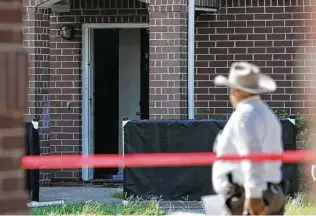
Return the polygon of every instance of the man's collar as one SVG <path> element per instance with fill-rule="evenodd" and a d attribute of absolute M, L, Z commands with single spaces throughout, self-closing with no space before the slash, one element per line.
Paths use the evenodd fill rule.
<path fill-rule="evenodd" d="M 241 104 L 247 104 L 253 101 L 256 101 L 261 100 L 260 96 L 258 95 L 254 95 L 256 96 L 251 96 L 244 99 L 239 102 L 237 106 Z"/>

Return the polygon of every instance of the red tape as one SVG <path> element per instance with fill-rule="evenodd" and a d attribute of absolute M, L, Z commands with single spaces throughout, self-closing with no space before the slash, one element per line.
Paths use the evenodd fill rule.
<path fill-rule="evenodd" d="M 203 152 L 199 153 L 159 153 L 125 154 L 124 156 L 119 154 L 93 155 L 52 155 L 30 156 L 24 156 L 22 159 L 22 167 L 26 169 L 55 169 L 78 168 L 84 168 L 88 167 L 101 168 L 126 167 L 159 167 L 182 166 L 188 166 L 211 165 L 216 160 L 232 161 L 237 162 L 243 160 L 249 160 L 254 162 L 275 161 L 282 161 L 285 163 L 293 163 L 316 162 L 316 151 L 301 150 L 299 151 L 286 151 L 282 154 L 268 153 L 252 153 L 245 156 L 235 155 L 226 155 L 218 157 L 213 153 L 207 153 Z"/>

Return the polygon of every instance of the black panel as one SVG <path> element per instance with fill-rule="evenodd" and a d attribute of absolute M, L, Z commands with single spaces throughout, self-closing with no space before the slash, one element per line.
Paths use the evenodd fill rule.
<path fill-rule="evenodd" d="M 149 120 L 147 121 L 130 121 L 125 125 L 124 130 L 125 153 L 129 154 L 138 153 L 175 153 L 180 152 L 212 152 L 214 142 L 218 132 L 225 126 L 227 120 L 182 120 L 168 121 L 162 120 L 156 121 Z M 144 196 L 151 195 L 162 198 L 164 200 L 200 200 L 201 196 L 213 193 L 211 173 L 211 166 L 193 166 L 189 167 L 159 167 L 145 168 L 141 167 L 137 168 L 124 168 L 124 191 L 129 196 Z M 285 150 L 296 149 L 295 134 L 295 127 L 288 119 L 281 120 L 283 129 L 283 140 Z M 284 169 L 284 179 L 291 180 L 294 188 L 297 186 L 293 182 L 296 176 L 297 165 L 286 165 Z"/>

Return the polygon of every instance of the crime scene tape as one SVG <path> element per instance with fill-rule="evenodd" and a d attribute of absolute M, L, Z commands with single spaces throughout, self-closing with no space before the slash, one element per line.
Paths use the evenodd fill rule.
<path fill-rule="evenodd" d="M 244 156 L 233 154 L 229 155 L 217 156 L 213 153 L 209 152 L 181 153 L 144 153 L 128 154 L 122 155 L 122 154 L 78 155 L 51 155 L 29 156 L 24 156 L 21 161 L 22 167 L 25 169 L 56 169 L 79 168 L 91 167 L 98 168 L 129 167 L 159 167 L 182 166 L 194 166 L 211 165 L 216 160 L 232 161 L 237 162 L 243 160 L 249 160 L 254 162 L 275 161 L 282 161 L 285 163 L 301 163 L 316 162 L 316 151 L 303 150 L 293 151 L 285 151 L 282 153 L 252 153 L 248 155 L 242 155 Z"/>

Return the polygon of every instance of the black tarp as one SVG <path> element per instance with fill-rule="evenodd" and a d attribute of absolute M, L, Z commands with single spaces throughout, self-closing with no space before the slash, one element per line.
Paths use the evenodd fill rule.
<path fill-rule="evenodd" d="M 227 120 L 143 120 L 141 121 L 129 121 L 124 127 L 124 151 L 126 154 L 141 153 L 162 153 L 209 152 L 213 152 L 213 144 L 218 132 L 225 126 Z M 129 196 L 142 196 L 140 197 L 152 196 L 159 197 L 165 200 L 200 200 L 201 196 L 214 193 L 212 189 L 211 172 L 211 166 L 192 166 L 188 167 L 150 167 L 124 168 L 124 192 Z M 295 127 L 288 119 L 281 120 L 283 129 L 283 141 L 285 145 L 285 149 L 296 149 L 295 138 Z M 293 173 L 287 171 L 286 177 L 290 179 Z"/>
<path fill-rule="evenodd" d="M 40 155 L 40 145 L 39 134 L 38 129 L 34 128 L 34 126 L 32 122 L 25 122 L 25 155 Z M 29 195 L 30 200 L 33 201 L 39 201 L 39 185 L 40 171 L 35 169 L 29 170 L 25 169 L 25 188 L 27 191 Z"/>
<path fill-rule="evenodd" d="M 298 186 L 298 181 L 297 183 L 298 177 L 298 164 L 283 164 L 282 171 L 283 169 L 283 181 L 282 183 L 285 188 L 285 192 L 290 195 L 294 195 L 295 192 L 297 192 Z M 296 140 L 296 128 L 295 126 L 290 120 L 286 119 L 281 119 L 282 129 L 283 142 L 284 146 L 284 150 L 295 150 L 297 149 Z"/>

